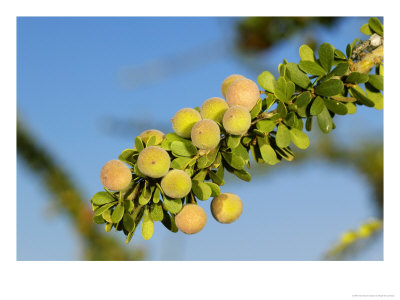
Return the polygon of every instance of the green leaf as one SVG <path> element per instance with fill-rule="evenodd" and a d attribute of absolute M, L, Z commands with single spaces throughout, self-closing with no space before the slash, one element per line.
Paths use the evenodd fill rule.
<path fill-rule="evenodd" d="M 212 190 L 210 186 L 203 182 L 202 181 L 192 180 L 192 190 L 196 197 L 200 200 L 206 200 L 210 198 L 212 193 Z"/>
<path fill-rule="evenodd" d="M 368 98 L 374 102 L 374 108 L 380 110 L 382 110 L 384 105 L 383 100 L 383 96 L 380 91 L 376 89 L 371 84 L 370 86 L 369 82 L 365 84 L 365 85 Z"/>
<path fill-rule="evenodd" d="M 212 149 L 209 153 L 200 157 L 197 161 L 197 167 L 201 169 L 207 168 L 208 167 L 212 165 L 216 160 L 217 156 L 219 152 L 219 147 Z"/>
<path fill-rule="evenodd" d="M 270 94 L 269 94 L 265 100 L 264 98 L 265 102 L 265 108 L 263 103 L 263 110 L 268 111 L 275 102 L 276 99 L 275 99 L 274 95 Z"/>
<path fill-rule="evenodd" d="M 339 59 L 346 59 L 346 57 L 344 53 L 338 49 L 335 49 L 334 52 L 335 57 Z"/>
<path fill-rule="evenodd" d="M 122 204 L 118 204 L 115 208 L 111 216 L 111 219 L 113 223 L 118 223 L 123 217 L 125 209 L 123 205 Z"/>
<path fill-rule="evenodd" d="M 317 96 L 312 103 L 310 109 L 310 114 L 314 116 L 315 116 L 321 113 L 324 107 L 324 102 L 322 98 L 318 96 Z"/>
<path fill-rule="evenodd" d="M 98 208 L 94 211 L 94 215 L 96 216 L 104 214 L 102 213 L 107 210 L 113 206 L 118 202 L 116 201 L 109 203 L 102 206 Z"/>
<path fill-rule="evenodd" d="M 256 104 L 250 112 L 251 118 L 252 119 L 253 119 L 261 112 L 262 108 L 262 99 L 259 99 Z"/>
<path fill-rule="evenodd" d="M 324 99 L 324 103 L 330 112 L 331 111 L 336 114 L 341 115 L 346 115 L 348 111 L 346 105 L 338 101 L 329 99 Z"/>
<path fill-rule="evenodd" d="M 228 147 L 232 149 L 236 148 L 240 143 L 241 139 L 241 136 L 229 135 L 228 134 L 227 143 Z"/>
<path fill-rule="evenodd" d="M 278 81 L 275 82 L 274 91 L 275 96 L 280 100 L 284 102 L 286 102 L 288 101 L 287 94 L 287 85 L 286 81 L 284 77 L 279 77 Z"/>
<path fill-rule="evenodd" d="M 362 83 L 363 83 L 367 82 L 369 78 L 367 74 L 363 74 L 358 72 L 351 72 L 347 78 L 346 77 L 346 82 L 351 83 L 357 84 Z"/>
<path fill-rule="evenodd" d="M 111 202 L 116 201 L 116 199 L 114 198 L 108 193 L 104 191 L 100 192 L 99 192 L 94 195 L 91 200 L 93 204 L 100 206 Z"/>
<path fill-rule="evenodd" d="M 278 147 L 283 148 L 289 146 L 291 140 L 290 137 L 290 133 L 288 129 L 285 125 L 281 123 L 278 126 L 276 137 L 276 142 L 278 146 Z"/>
<path fill-rule="evenodd" d="M 295 84 L 291 81 L 288 80 L 287 83 L 286 92 L 286 96 L 288 102 L 293 95 L 295 91 Z"/>
<path fill-rule="evenodd" d="M 256 128 L 264 133 L 268 133 L 272 131 L 275 127 L 276 126 L 276 122 L 271 120 L 261 120 L 256 123 Z"/>
<path fill-rule="evenodd" d="M 307 134 L 302 131 L 297 129 L 298 128 L 291 128 L 290 130 L 290 134 L 292 142 L 299 148 L 301 149 L 305 149 L 309 147 L 310 143 L 309 139 L 307 135 Z"/>
<path fill-rule="evenodd" d="M 383 83 L 383 76 L 379 75 L 371 75 L 367 76 L 369 77 L 368 83 L 372 85 L 372 86 L 378 90 L 382 90 L 382 92 L 384 88 Z"/>
<path fill-rule="evenodd" d="M 298 126 L 297 125 L 298 120 L 296 114 L 297 113 L 291 112 L 290 112 L 285 119 L 284 122 L 287 126 L 294 127 Z"/>
<path fill-rule="evenodd" d="M 175 218 L 174 216 L 169 214 L 166 211 L 164 214 L 164 219 L 163 217 L 162 223 L 167 229 L 174 233 L 178 232 L 178 229 L 175 223 Z"/>
<path fill-rule="evenodd" d="M 209 175 L 211 180 L 215 183 L 220 186 L 224 185 L 225 181 L 224 183 L 223 177 L 224 177 L 223 171 L 224 169 L 222 165 L 221 166 L 217 172 L 211 171 L 208 172 L 208 176 Z M 219 173 L 218 172 L 219 170 L 223 170 Z"/>
<path fill-rule="evenodd" d="M 164 198 L 164 206 L 170 213 L 175 214 L 179 212 L 182 208 L 182 200 L 180 199 L 176 199 L 170 198 L 164 195 L 163 200 Z"/>
<path fill-rule="evenodd" d="M 374 17 L 369 19 L 368 24 L 371 30 L 381 36 L 383 36 L 383 26 L 379 20 L 379 19 Z"/>
<path fill-rule="evenodd" d="M 144 216 L 141 229 L 142 236 L 145 240 L 149 240 L 153 236 L 154 230 L 154 223 L 150 216 L 148 208 L 146 208 L 144 214 Z"/>
<path fill-rule="evenodd" d="M 142 140 L 139 136 L 135 138 L 135 146 L 137 151 L 139 152 L 143 150 L 144 148 L 143 142 Z"/>
<path fill-rule="evenodd" d="M 104 224 L 106 222 L 103 218 L 102 215 L 97 215 L 99 216 L 93 216 L 93 219 L 94 223 L 99 224 Z"/>
<path fill-rule="evenodd" d="M 295 102 L 295 104 L 299 107 L 306 107 L 310 102 L 312 98 L 311 93 L 308 91 L 301 93 L 297 98 Z"/>
<path fill-rule="evenodd" d="M 315 93 L 322 96 L 333 96 L 338 94 L 342 92 L 344 86 L 342 81 L 337 79 L 331 79 L 322 83 L 321 83 L 315 87 Z"/>
<path fill-rule="evenodd" d="M 315 62 L 315 58 L 314 53 L 311 47 L 305 44 L 301 46 L 300 45 L 299 51 L 300 59 L 303 61 L 311 61 Z"/>
<path fill-rule="evenodd" d="M 193 159 L 189 157 L 179 157 L 173 160 L 172 160 L 171 164 L 171 168 L 180 170 L 184 168 L 184 167 L 188 165 L 188 163 Z"/>
<path fill-rule="evenodd" d="M 164 217 L 163 209 L 161 203 L 156 203 L 158 204 L 152 204 L 150 208 L 150 215 L 153 221 L 157 222 L 158 221 L 162 221 Z"/>
<path fill-rule="evenodd" d="M 146 147 L 153 146 L 155 145 L 156 140 L 156 136 L 150 136 L 152 137 L 148 138 L 146 145 Z"/>
<path fill-rule="evenodd" d="M 249 158 L 248 150 L 241 144 L 239 144 L 236 148 L 232 149 L 232 153 L 242 158 L 245 162 L 246 163 L 248 162 Z"/>
<path fill-rule="evenodd" d="M 243 169 L 245 165 L 245 161 L 239 156 L 235 154 L 227 152 L 222 152 L 222 155 L 225 160 L 232 168 L 237 169 Z"/>
<path fill-rule="evenodd" d="M 297 64 L 293 63 L 289 63 L 286 65 L 287 69 L 289 78 L 297 85 L 302 88 L 305 89 L 309 87 L 311 83 L 309 78 L 304 72 L 300 70 Z"/>
<path fill-rule="evenodd" d="M 277 112 L 279 113 L 282 118 L 286 118 L 287 114 L 287 109 L 285 104 L 281 101 L 279 101 L 278 104 L 277 108 Z"/>
<path fill-rule="evenodd" d="M 122 203 L 124 203 L 125 211 L 126 212 L 132 213 L 130 212 L 132 212 L 134 208 L 134 204 L 132 200 L 126 200 Z"/>
<path fill-rule="evenodd" d="M 257 79 L 258 84 L 265 90 L 271 93 L 273 93 L 276 80 L 275 79 L 273 75 L 268 71 L 265 71 L 259 75 Z"/>
<path fill-rule="evenodd" d="M 347 106 L 345 104 L 335 100 L 329 99 L 324 99 L 324 103 L 328 110 L 336 114 L 341 115 L 346 115 L 348 112 Z"/>
<path fill-rule="evenodd" d="M 339 63 L 331 72 L 333 76 L 342 76 L 346 74 L 348 72 L 349 68 L 349 64 L 346 62 L 342 62 L 344 63 Z"/>
<path fill-rule="evenodd" d="M 220 187 L 216 184 L 212 182 L 205 182 L 205 184 L 206 184 L 210 187 L 212 192 L 211 191 L 211 196 L 214 197 L 216 197 L 220 195 L 221 191 L 220 192 Z"/>
<path fill-rule="evenodd" d="M 261 138 L 262 137 L 257 137 L 257 141 L 259 148 L 259 149 L 261 156 L 265 163 L 267 163 L 271 165 L 273 165 L 279 162 L 275 151 L 270 144 L 267 137 Z"/>
<path fill-rule="evenodd" d="M 333 123 L 332 118 L 327 108 L 324 106 L 322 111 L 317 117 L 318 123 L 320 128 L 322 132 L 327 134 L 328 133 L 333 129 Z"/>
<path fill-rule="evenodd" d="M 354 103 L 348 102 L 349 103 L 345 103 L 348 113 L 348 114 L 352 114 L 356 113 L 357 109 L 357 107 Z"/>
<path fill-rule="evenodd" d="M 318 51 L 320 64 L 321 64 L 324 69 L 328 72 L 329 72 L 332 67 L 332 66 L 334 59 L 334 50 L 333 46 L 328 43 L 322 43 Z"/>
<path fill-rule="evenodd" d="M 346 55 L 348 59 L 349 57 L 350 59 L 351 55 L 353 49 L 351 45 L 352 44 L 347 44 L 346 49 Z"/>
<path fill-rule="evenodd" d="M 242 169 L 243 170 L 234 170 L 233 174 L 239 178 L 240 179 L 248 182 L 251 181 L 251 176 L 246 170 Z"/>
<path fill-rule="evenodd" d="M 368 24 L 363 24 L 365 25 L 362 25 L 360 29 L 361 33 L 362 33 L 369 36 L 373 34 L 373 33 L 370 28 Z"/>
<path fill-rule="evenodd" d="M 362 89 L 362 88 L 357 85 L 358 86 L 352 87 L 351 87 L 349 91 L 351 95 L 357 99 L 360 103 L 368 107 L 374 107 L 375 103 L 365 95 L 365 93 Z"/>
<path fill-rule="evenodd" d="M 134 159 L 134 155 L 138 153 L 136 150 L 130 149 L 126 149 L 122 151 L 122 152 L 118 157 L 118 159 L 129 164 L 133 166 L 136 161 L 136 159 Z"/>
<path fill-rule="evenodd" d="M 135 221 L 132 217 L 132 215 L 125 213 L 123 216 L 123 225 L 126 231 L 131 232 L 135 227 Z"/>
<path fill-rule="evenodd" d="M 312 116 L 309 116 L 308 118 L 307 116 L 306 123 L 305 127 L 307 131 L 311 131 L 312 130 L 312 126 L 313 120 Z"/>
<path fill-rule="evenodd" d="M 190 143 L 178 141 L 173 141 L 170 146 L 173 154 L 177 156 L 182 156 L 191 157 L 197 154 L 198 152 L 197 148 L 196 147 L 193 143 L 189 142 Z"/>
<path fill-rule="evenodd" d="M 305 61 L 301 60 L 299 64 L 300 69 L 307 73 L 311 75 L 315 75 L 320 76 L 326 75 L 327 72 L 316 62 L 310 61 Z"/>
<path fill-rule="evenodd" d="M 111 216 L 112 216 L 112 211 L 110 208 L 106 210 L 101 214 L 102 217 L 106 222 L 113 223 Z"/>
<path fill-rule="evenodd" d="M 152 198 L 152 202 L 155 203 L 159 203 L 160 199 L 160 190 L 157 186 L 157 188 L 155 188 Z"/>

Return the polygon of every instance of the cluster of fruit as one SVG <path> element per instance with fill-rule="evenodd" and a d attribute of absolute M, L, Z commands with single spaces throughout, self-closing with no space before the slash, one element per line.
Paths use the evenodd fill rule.
<path fill-rule="evenodd" d="M 127 235 L 126 243 L 130 241 L 138 225 L 142 222 L 141 233 L 145 239 L 152 238 L 155 222 L 160 220 L 165 227 L 174 232 L 181 231 L 188 234 L 198 233 L 205 226 L 206 215 L 203 209 L 197 205 L 197 200 L 207 200 L 212 196 L 211 211 L 216 220 L 222 223 L 230 223 L 238 219 L 242 212 L 242 202 L 238 196 L 228 193 L 221 194 L 220 186 L 224 185 L 224 170 L 228 171 L 244 181 L 251 181 L 251 176 L 244 167 L 250 167 L 249 151 L 255 162 L 275 165 L 284 159 L 291 162 L 295 155 L 290 147 L 293 143 L 298 149 L 307 149 L 311 143 L 304 130 L 311 131 L 315 119 L 321 131 L 327 134 L 337 127 L 332 119 L 338 115 L 355 114 L 359 105 L 383 109 L 383 27 L 377 18 L 372 18 L 360 31 L 372 37 L 366 42 L 347 44 L 346 54 L 327 43 L 320 44 L 317 55 L 308 45 L 302 45 L 299 49 L 300 63 L 284 61 L 278 67 L 279 75 L 277 79 L 267 70 L 258 76 L 256 83 L 240 75 L 231 75 L 222 82 L 221 91 L 224 98 L 215 97 L 208 99 L 198 108 L 182 108 L 171 119 L 174 132 L 166 134 L 154 129 L 145 131 L 135 138 L 134 148 L 122 151 L 117 160 L 109 161 L 101 170 L 101 181 L 105 190 L 94 195 L 91 201 L 94 214 L 94 223 L 105 224 L 107 232 L 114 227 Z M 374 65 L 376 74 L 369 74 Z M 360 53 L 354 56 L 353 52 Z"/>
<path fill-rule="evenodd" d="M 212 195 L 211 211 L 214 218 L 221 223 L 231 223 L 238 219 L 242 212 L 243 206 L 240 197 L 231 193 L 220 193 L 219 185 L 223 184 L 223 180 L 218 185 L 212 182 L 203 182 L 207 177 L 201 169 L 211 170 L 221 164 L 221 157 L 217 158 L 218 151 L 221 141 L 229 135 L 240 138 L 248 132 L 252 119 L 250 112 L 260 99 L 260 92 L 256 83 L 240 75 L 233 74 L 224 80 L 221 87 L 221 91 L 225 99 L 217 97 L 209 98 L 198 108 L 184 108 L 178 111 L 171 120 L 174 132 L 167 135 L 156 129 L 146 130 L 137 137 L 133 149 L 126 149 L 117 160 L 111 160 L 103 166 L 100 176 L 101 182 L 107 192 L 98 192 L 92 199 L 92 204 L 96 223 L 106 223 L 107 232 L 114 226 L 116 230 L 121 229 L 129 236 L 143 217 L 142 234 L 145 239 L 150 238 L 154 229 L 153 221 L 162 221 L 170 230 L 174 231 L 174 227 L 187 234 L 197 233 L 203 229 L 207 220 L 206 212 L 197 204 L 196 199 L 206 200 Z M 209 160 L 205 163 L 201 163 L 201 158 Z M 184 151 L 189 151 L 191 155 L 185 155 Z M 197 161 L 197 169 L 193 168 Z M 182 204 L 186 197 L 186 205 Z M 146 229 L 145 220 L 149 225 Z M 164 200 L 160 200 L 160 194 Z"/>

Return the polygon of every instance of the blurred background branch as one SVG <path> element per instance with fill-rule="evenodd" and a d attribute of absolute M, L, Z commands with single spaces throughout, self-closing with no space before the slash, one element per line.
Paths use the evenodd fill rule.
<path fill-rule="evenodd" d="M 83 197 L 68 173 L 61 167 L 47 150 L 39 144 L 27 127 L 18 120 L 17 127 L 17 152 L 18 156 L 24 163 L 36 176 L 39 176 L 48 193 L 53 196 L 52 199 L 60 212 L 68 216 L 71 224 L 81 238 L 84 245 L 83 259 L 88 260 L 136 260 L 143 259 L 145 254 L 143 250 L 128 251 L 122 248 L 119 242 L 118 242 L 104 232 L 100 231 L 98 226 L 92 221 L 93 213 L 89 205 L 89 200 Z M 18 209 L 24 209 L 20 205 Z"/>

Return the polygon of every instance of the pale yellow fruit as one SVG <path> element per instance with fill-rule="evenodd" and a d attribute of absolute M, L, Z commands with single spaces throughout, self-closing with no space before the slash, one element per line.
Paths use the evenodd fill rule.
<path fill-rule="evenodd" d="M 202 208 L 196 204 L 186 204 L 182 209 L 175 218 L 175 223 L 179 230 L 187 234 L 193 234 L 197 233 L 201 231 L 205 225 L 207 220 L 207 216 L 203 208 Z"/>
<path fill-rule="evenodd" d="M 242 106 L 231 106 L 224 115 L 222 124 L 225 130 L 229 133 L 233 135 L 242 135 L 246 133 L 251 125 L 251 116 L 248 110 Z"/>
<path fill-rule="evenodd" d="M 243 209 L 242 201 L 237 195 L 230 193 L 223 193 L 213 199 L 211 203 L 211 211 L 214 218 L 219 222 L 224 224 L 228 224 L 233 222 L 239 218 L 242 213 Z"/>
<path fill-rule="evenodd" d="M 257 85 L 254 81 L 247 79 L 237 79 L 228 87 L 226 95 L 227 102 L 230 107 L 232 106 L 239 105 L 244 107 L 250 111 L 256 104 L 260 98 L 260 94 L 259 89 Z"/>
<path fill-rule="evenodd" d="M 155 144 L 153 145 L 160 145 L 163 140 L 165 136 L 166 135 L 162 132 L 156 129 L 149 129 L 151 130 L 147 130 L 141 133 L 139 136 L 146 145 L 147 142 L 151 136 L 155 136 Z"/>
<path fill-rule="evenodd" d="M 161 179 L 161 186 L 163 190 L 166 195 L 172 198 L 182 198 L 186 196 L 191 190 L 192 186 L 192 182 L 190 177 L 185 171 L 179 170 L 171 170 Z"/>
<path fill-rule="evenodd" d="M 152 178 L 161 178 L 167 174 L 170 167 L 170 163 L 171 163 L 169 154 L 165 150 L 160 147 L 156 146 L 150 146 L 142 150 L 139 155 L 137 161 L 139 171 L 145 175 Z"/>
<path fill-rule="evenodd" d="M 204 101 L 200 108 L 200 114 L 203 119 L 209 119 L 213 120 L 217 122 L 221 122 L 224 114 L 228 109 L 229 107 L 227 103 L 224 99 L 218 97 L 214 97 L 208 99 Z"/>
<path fill-rule="evenodd" d="M 205 150 L 209 150 L 215 148 L 219 144 L 220 140 L 220 129 L 218 125 L 214 120 L 205 119 L 196 123 L 193 127 L 191 133 L 191 138 L 194 145 L 200 149 Z"/>
<path fill-rule="evenodd" d="M 233 74 L 224 79 L 224 80 L 221 86 L 221 91 L 224 98 L 226 98 L 226 93 L 229 86 L 231 84 L 236 80 L 241 79 L 245 79 L 245 77 L 241 75 L 237 74 Z"/>
<path fill-rule="evenodd" d="M 192 128 L 196 122 L 200 121 L 202 119 L 200 113 L 194 109 L 190 108 L 183 108 L 177 112 L 171 120 L 173 129 L 174 129 L 175 133 L 181 137 L 185 138 L 189 138 L 190 137 Z"/>
<path fill-rule="evenodd" d="M 109 190 L 118 191 L 124 190 L 130 183 L 132 178 L 132 174 L 130 168 L 121 161 L 119 160 L 111 160 L 104 165 L 101 171 L 100 175 L 100 179 L 103 186 Z"/>

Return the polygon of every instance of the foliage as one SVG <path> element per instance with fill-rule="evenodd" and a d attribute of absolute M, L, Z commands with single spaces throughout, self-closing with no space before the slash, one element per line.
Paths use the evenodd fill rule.
<path fill-rule="evenodd" d="M 127 189 L 113 192 L 106 189 L 108 200 L 104 202 L 105 194 L 95 194 L 91 201 L 96 223 L 104 223 L 108 232 L 112 228 L 125 234 L 127 243 L 131 240 L 138 226 L 142 223 L 141 231 L 144 239 L 150 239 L 154 231 L 154 222 L 161 221 L 167 229 L 177 233 L 175 218 L 185 204 L 195 204 L 198 200 L 203 201 L 221 194 L 220 186 L 224 185 L 224 176 L 225 170 L 245 181 L 251 181 L 251 175 L 247 170 L 250 166 L 250 152 L 255 162 L 275 165 L 283 160 L 292 161 L 295 157 L 291 144 L 300 149 L 308 148 L 310 141 L 304 130 L 311 131 L 315 122 L 323 133 L 329 133 L 336 127 L 333 120 L 336 115 L 354 114 L 359 106 L 373 107 L 379 109 L 383 109 L 383 28 L 378 19 L 372 18 L 367 25 L 362 26 L 362 32 L 372 33 L 370 39 L 365 42 L 357 40 L 347 46 L 345 54 L 328 43 L 322 43 L 316 54 L 307 44 L 299 48 L 300 62 L 294 63 L 284 60 L 278 67 L 280 76 L 276 79 L 268 70 L 258 76 L 257 81 L 262 88 L 259 99 L 250 112 L 251 122 L 249 130 L 241 136 L 230 135 L 220 123 L 221 138 L 218 146 L 212 149 L 198 149 L 189 138 L 184 138 L 175 133 L 167 133 L 159 146 L 167 152 L 171 160 L 171 168 L 185 171 L 192 178 L 192 189 L 186 197 L 175 199 L 166 196 L 160 185 L 161 178 L 152 178 L 143 174 L 138 166 L 138 158 L 143 149 L 154 146 L 156 138 L 151 137 L 145 142 L 139 137 L 135 137 L 135 148 L 125 149 L 118 158 L 129 165 L 133 174 L 131 183 Z M 376 75 L 369 74 L 374 65 Z M 380 43 L 375 43 L 377 35 Z"/>

